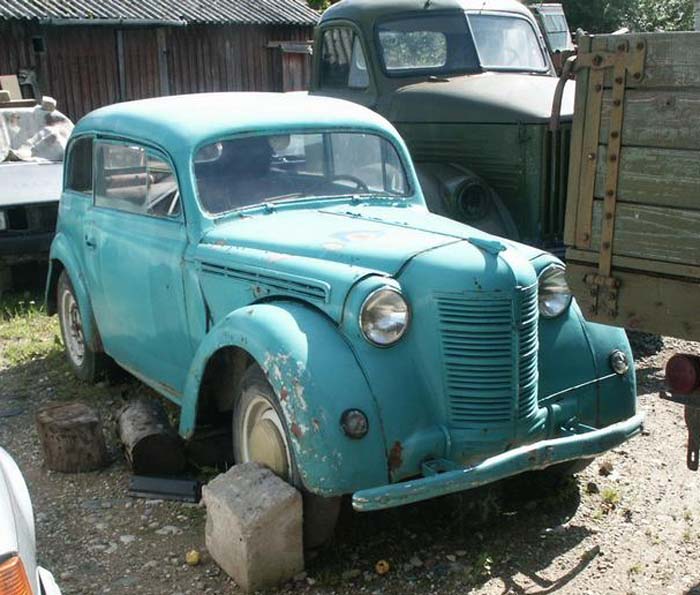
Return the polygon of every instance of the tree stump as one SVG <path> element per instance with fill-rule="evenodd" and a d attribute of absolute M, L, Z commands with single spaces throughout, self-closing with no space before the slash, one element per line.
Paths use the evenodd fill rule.
<path fill-rule="evenodd" d="M 186 462 L 183 442 L 170 423 L 164 408 L 157 400 L 135 400 L 126 405 L 118 415 L 118 426 L 119 436 L 123 444 L 126 458 L 134 472 L 139 475 L 172 475 L 180 473 L 184 470 Z"/>
<path fill-rule="evenodd" d="M 93 408 L 78 402 L 69 402 L 43 408 L 36 414 L 36 423 L 45 462 L 49 469 L 66 473 L 72 473 L 96 470 L 105 467 L 108 462 L 107 452 L 99 415 Z"/>

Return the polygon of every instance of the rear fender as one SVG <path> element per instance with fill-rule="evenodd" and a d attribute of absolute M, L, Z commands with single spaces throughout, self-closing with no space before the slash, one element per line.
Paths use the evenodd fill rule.
<path fill-rule="evenodd" d="M 57 234 L 53 241 L 50 254 L 50 261 L 45 298 L 48 312 L 54 315 L 55 309 L 50 307 L 54 298 L 57 286 L 58 276 L 54 273 L 59 261 L 70 278 L 81 313 L 84 337 L 93 351 L 102 351 L 102 348 L 87 288 L 87 284 L 80 264 L 67 238 L 62 234 Z"/>
<path fill-rule="evenodd" d="M 365 377 L 351 349 L 336 326 L 320 312 L 298 303 L 276 302 L 250 306 L 234 311 L 219 322 L 204 339 L 197 352 L 188 379 L 183 401 L 179 432 L 185 437 L 191 436 L 195 425 L 200 384 L 208 361 L 219 350 L 226 347 L 242 348 L 261 366 L 279 401 L 302 482 L 307 490 L 325 496 L 347 494 L 364 486 L 383 485 L 388 478 L 385 441 L 376 403 Z M 343 432 L 340 422 L 342 413 L 349 408 L 358 408 L 368 416 L 369 432 L 363 439 L 351 440 Z"/>

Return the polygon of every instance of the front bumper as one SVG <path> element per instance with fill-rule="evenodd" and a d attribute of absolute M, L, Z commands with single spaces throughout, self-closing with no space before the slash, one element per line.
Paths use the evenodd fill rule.
<path fill-rule="evenodd" d="M 643 427 L 644 415 L 640 414 L 629 419 L 598 430 L 591 430 L 565 437 L 541 441 L 514 449 L 487 459 L 475 466 L 440 472 L 418 479 L 355 492 L 353 496 L 353 509 L 363 512 L 389 508 L 425 500 L 440 496 L 467 490 L 525 472 L 549 467 L 556 464 L 583 458 L 592 458 L 614 448 L 640 433 Z M 436 467 L 425 465 L 424 469 L 429 470 Z"/>

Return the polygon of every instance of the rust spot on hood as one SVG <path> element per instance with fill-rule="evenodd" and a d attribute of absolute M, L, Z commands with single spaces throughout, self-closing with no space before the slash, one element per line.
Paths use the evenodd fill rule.
<path fill-rule="evenodd" d="M 400 442 L 396 441 L 392 447 L 389 452 L 388 458 L 388 462 L 389 470 L 393 471 L 401 467 L 402 463 L 402 456 L 403 448 Z"/>

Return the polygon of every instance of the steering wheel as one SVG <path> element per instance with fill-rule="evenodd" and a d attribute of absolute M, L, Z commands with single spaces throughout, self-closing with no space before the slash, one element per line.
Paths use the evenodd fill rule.
<path fill-rule="evenodd" d="M 329 182 L 331 183 L 344 180 L 349 181 L 353 183 L 357 186 L 357 190 L 364 192 L 369 192 L 369 188 L 365 182 L 359 178 L 349 174 L 336 174 L 338 175 L 333 175 L 329 178 L 324 180 L 324 182 Z"/>

